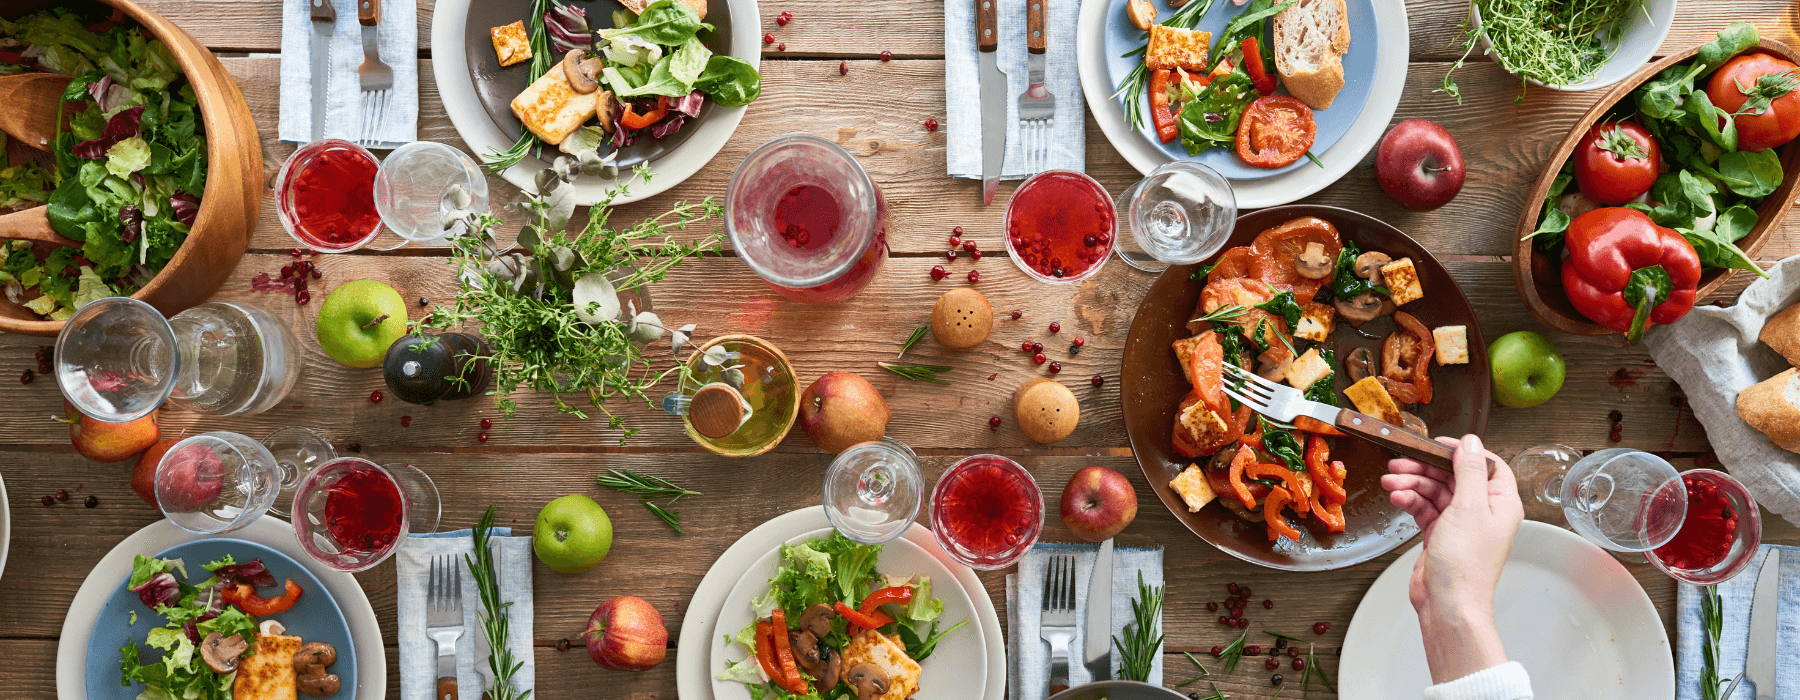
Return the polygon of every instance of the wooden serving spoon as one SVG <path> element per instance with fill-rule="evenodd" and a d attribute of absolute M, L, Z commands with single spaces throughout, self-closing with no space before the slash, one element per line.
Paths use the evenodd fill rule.
<path fill-rule="evenodd" d="M 37 243 L 60 247 L 81 248 L 83 243 L 66 237 L 56 232 L 47 219 L 47 206 L 38 206 L 0 216 L 0 240 L 26 240 Z"/>
<path fill-rule="evenodd" d="M 58 126 L 57 121 L 60 98 L 70 81 L 70 77 L 49 73 L 20 73 L 0 77 L 0 105 L 7 105 L 6 110 L 0 110 L 0 131 L 37 150 L 48 151 Z"/>

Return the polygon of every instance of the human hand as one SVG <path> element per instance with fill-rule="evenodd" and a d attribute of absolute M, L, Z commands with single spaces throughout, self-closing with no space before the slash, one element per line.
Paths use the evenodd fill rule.
<path fill-rule="evenodd" d="M 1506 661 L 1493 621 L 1493 593 L 1524 514 L 1512 471 L 1503 461 L 1483 448 L 1479 438 L 1470 434 L 1459 441 L 1441 437 L 1438 441 L 1457 447 L 1453 473 L 1409 459 L 1393 459 L 1380 483 L 1390 494 L 1391 503 L 1412 515 L 1424 532 L 1424 548 L 1413 571 L 1408 592 L 1420 620 L 1434 682 L 1443 683 Z"/>

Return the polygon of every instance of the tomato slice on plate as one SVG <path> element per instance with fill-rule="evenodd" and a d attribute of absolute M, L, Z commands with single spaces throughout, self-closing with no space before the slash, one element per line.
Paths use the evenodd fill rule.
<path fill-rule="evenodd" d="M 1317 291 L 1328 280 L 1307 278 L 1300 274 L 1295 265 L 1296 258 L 1312 243 L 1319 243 L 1328 259 L 1335 260 L 1342 248 L 1340 237 L 1334 226 L 1327 221 L 1316 217 L 1301 217 L 1262 232 L 1252 244 L 1253 275 L 1274 288 L 1293 292 L 1296 302 L 1303 305 L 1311 301 Z"/>
<path fill-rule="evenodd" d="M 1236 137 L 1236 149 L 1239 157 L 1249 165 L 1273 169 L 1287 166 L 1304 156 L 1314 143 L 1316 128 L 1311 108 L 1299 100 L 1289 95 L 1265 95 L 1252 102 L 1243 114 Z"/>

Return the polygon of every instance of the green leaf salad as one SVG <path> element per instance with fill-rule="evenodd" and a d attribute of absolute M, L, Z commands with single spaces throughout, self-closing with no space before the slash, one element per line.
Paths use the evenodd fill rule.
<path fill-rule="evenodd" d="M 89 21 L 68 9 L 54 8 L 11 21 L 0 21 L 0 73 L 39 70 L 71 76 L 61 109 L 69 118 L 68 130 L 57 133 L 51 151 L 56 155 L 53 172 L 29 164 L 0 169 L 0 207 L 43 202 L 52 227 L 63 236 L 83 243 L 79 251 L 61 251 L 36 261 L 27 249 L 9 248 L 1 264 L 7 297 L 55 320 L 67 318 L 85 301 L 105 296 L 130 294 L 161 270 L 183 243 L 194 220 L 205 185 L 206 152 L 197 99 L 167 46 L 134 26 L 109 20 Z"/>
<path fill-rule="evenodd" d="M 197 645 L 215 631 L 222 637 L 240 636 L 253 647 L 257 632 L 257 619 L 223 601 L 222 586 L 246 573 L 264 571 L 258 560 L 240 566 L 228 555 L 201 568 L 214 575 L 196 585 L 188 583 L 185 565 L 181 559 L 161 559 L 139 555 L 134 558 L 133 572 L 126 584 L 150 610 L 164 619 L 165 624 L 146 633 L 144 645 L 162 652 L 161 659 L 145 664 L 137 639 L 128 639 L 121 649 L 121 686 L 141 684 L 145 687 L 137 700 L 231 700 L 235 673 L 218 674 L 205 664 Z"/>

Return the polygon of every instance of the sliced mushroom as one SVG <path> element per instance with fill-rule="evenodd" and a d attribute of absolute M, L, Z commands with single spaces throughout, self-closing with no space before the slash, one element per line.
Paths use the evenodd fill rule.
<path fill-rule="evenodd" d="M 1353 326 L 1359 326 L 1381 315 L 1385 298 L 1372 291 L 1368 291 L 1349 299 L 1339 299 L 1335 301 L 1334 305 L 1342 319 Z M 1359 257 L 1359 268 L 1362 257 Z"/>
<path fill-rule="evenodd" d="M 1359 347 L 1351 351 L 1346 357 L 1344 364 L 1345 372 L 1351 383 L 1355 383 L 1373 374 L 1373 353 L 1367 347 Z"/>
<path fill-rule="evenodd" d="M 819 639 L 809 631 L 801 630 L 789 630 L 791 648 L 799 667 L 815 678 L 821 678 L 825 669 L 826 663 L 826 658 L 820 654 Z"/>
<path fill-rule="evenodd" d="M 1300 255 L 1295 258 L 1295 269 L 1301 276 L 1311 279 L 1325 279 L 1330 277 L 1335 267 L 1335 259 L 1325 253 L 1322 243 L 1308 243 Z"/>
<path fill-rule="evenodd" d="M 596 101 L 596 113 L 601 127 L 606 133 L 611 134 L 614 128 L 614 114 L 615 98 L 613 92 L 603 89 Z"/>
<path fill-rule="evenodd" d="M 565 78 L 573 90 L 580 94 L 590 94 L 598 89 L 597 74 L 600 69 L 600 62 L 598 58 L 584 60 L 585 51 L 581 49 L 574 49 L 567 53 L 561 63 Z"/>
<path fill-rule="evenodd" d="M 1425 422 L 1419 417 L 1412 413 L 1407 411 L 1402 411 L 1401 415 L 1403 427 L 1422 436 L 1429 436 L 1429 429 Z"/>
<path fill-rule="evenodd" d="M 1128 14 L 1131 21 L 1140 31 L 1149 31 L 1151 26 L 1155 24 L 1158 12 L 1153 2 L 1146 0 L 1129 0 L 1128 5 Z"/>
<path fill-rule="evenodd" d="M 1369 251 L 1361 254 L 1355 260 L 1353 270 L 1357 276 L 1368 280 L 1373 284 L 1379 285 L 1382 281 L 1380 267 L 1392 262 L 1392 258 L 1386 254 L 1378 251 Z"/>
<path fill-rule="evenodd" d="M 834 688 L 838 683 L 842 662 L 842 657 L 836 649 L 827 649 L 825 653 L 826 663 L 823 674 L 817 675 L 821 689 L 827 689 Z"/>
<path fill-rule="evenodd" d="M 855 689 L 859 700 L 872 700 L 885 694 L 890 686 L 890 680 L 882 669 L 870 663 L 863 662 L 852 665 L 843 679 Z"/>
<path fill-rule="evenodd" d="M 239 657 L 250 647 L 241 635 L 235 634 L 227 638 L 223 637 L 216 631 L 207 635 L 199 646 L 204 663 L 216 673 L 227 674 L 237 670 Z"/>
<path fill-rule="evenodd" d="M 280 622 L 273 620 L 265 620 L 260 623 L 259 630 L 259 635 L 268 635 L 279 636 L 285 633 L 285 628 Z"/>
<path fill-rule="evenodd" d="M 294 655 L 292 662 L 296 673 L 297 690 L 310 697 L 328 697 L 337 693 L 340 688 L 340 679 L 334 674 L 327 673 L 326 668 L 336 662 L 336 650 L 331 644 L 322 642 L 309 642 L 301 647 Z"/>
<path fill-rule="evenodd" d="M 816 638 L 822 638 L 828 635 L 832 630 L 832 620 L 837 616 L 831 606 L 821 603 L 812 605 L 803 612 L 799 619 L 799 628 L 811 632 Z"/>

